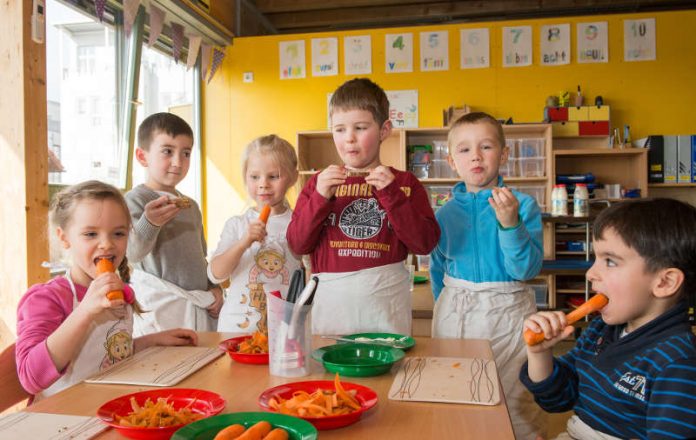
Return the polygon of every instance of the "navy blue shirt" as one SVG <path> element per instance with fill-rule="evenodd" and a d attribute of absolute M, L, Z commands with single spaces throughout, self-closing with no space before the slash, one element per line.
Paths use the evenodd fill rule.
<path fill-rule="evenodd" d="M 528 375 L 527 364 L 523 365 L 519 378 L 534 395 L 537 403 L 547 412 L 563 412 L 573 409 L 578 417 L 594 429 L 613 436 L 624 438 L 655 439 L 696 438 L 696 339 L 688 322 L 687 305 L 682 302 L 662 315 L 621 338 L 622 326 L 609 326 L 599 317 L 593 320 L 578 340 L 576 346 L 564 356 L 555 359 L 552 375 L 539 383 L 532 382 Z"/>

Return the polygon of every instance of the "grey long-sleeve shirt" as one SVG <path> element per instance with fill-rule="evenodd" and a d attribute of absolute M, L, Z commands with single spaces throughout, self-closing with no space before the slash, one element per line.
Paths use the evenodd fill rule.
<path fill-rule="evenodd" d="M 127 193 L 125 197 L 129 208 L 133 224 L 133 230 L 129 237 L 127 253 L 128 260 L 135 267 L 172 283 L 186 290 L 207 290 L 213 286 L 207 278 L 206 242 L 204 238 L 201 212 L 196 202 L 191 199 L 191 208 L 182 209 L 171 221 L 161 227 L 151 224 L 144 215 L 144 206 L 162 195 L 144 185 L 139 185 Z"/>

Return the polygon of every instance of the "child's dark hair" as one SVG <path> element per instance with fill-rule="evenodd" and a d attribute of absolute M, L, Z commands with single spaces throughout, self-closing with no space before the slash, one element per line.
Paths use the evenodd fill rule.
<path fill-rule="evenodd" d="M 81 201 L 86 200 L 105 200 L 109 199 L 114 201 L 122 207 L 128 220 L 128 227 L 131 228 L 131 219 L 129 210 L 126 202 L 123 196 L 119 190 L 111 185 L 95 180 L 91 180 L 70 186 L 57 193 L 52 200 L 50 206 L 50 219 L 52 224 L 65 230 L 71 221 L 75 206 Z M 124 257 L 117 270 L 121 279 L 125 282 L 130 282 L 130 271 L 126 257 Z"/>
<path fill-rule="evenodd" d="M 377 123 L 381 126 L 385 121 L 389 119 L 389 102 L 385 92 L 379 85 L 366 78 L 355 78 L 344 83 L 334 92 L 331 98 L 329 108 L 329 114 L 330 118 L 337 110 L 345 111 L 354 110 L 365 110 L 370 112 Z"/>
<path fill-rule="evenodd" d="M 684 272 L 684 282 L 679 291 L 680 296 L 686 295 L 693 302 L 696 296 L 696 234 L 693 229 L 696 224 L 696 207 L 673 199 L 663 198 L 627 200 L 611 206 L 600 213 L 593 224 L 593 234 L 595 239 L 602 239 L 604 231 L 610 228 L 620 237 L 627 246 L 635 250 L 645 261 L 646 270 L 651 273 L 667 268 L 676 268 Z"/>
<path fill-rule="evenodd" d="M 453 122 L 449 127 L 448 140 L 448 146 L 451 152 L 454 146 L 450 144 L 452 141 L 451 137 L 455 128 L 462 125 L 482 123 L 489 123 L 496 131 L 496 137 L 502 149 L 506 146 L 504 133 L 502 125 L 499 121 L 492 116 L 484 112 L 472 112 L 463 115 Z"/>
<path fill-rule="evenodd" d="M 137 146 L 145 151 L 149 151 L 153 138 L 157 132 L 165 133 L 173 137 L 184 135 L 188 136 L 193 140 L 193 131 L 187 122 L 183 119 L 175 114 L 164 112 L 149 115 L 139 126 L 137 134 Z"/>

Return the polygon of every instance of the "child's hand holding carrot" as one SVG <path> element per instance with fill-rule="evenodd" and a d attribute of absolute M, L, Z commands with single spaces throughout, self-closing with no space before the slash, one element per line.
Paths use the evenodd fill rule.
<path fill-rule="evenodd" d="M 543 337 L 543 341 L 537 344 L 526 346 L 529 353 L 537 353 L 542 352 L 551 348 L 561 340 L 565 339 L 573 333 L 574 329 L 568 322 L 565 314 L 560 311 L 542 311 L 528 317 L 524 323 L 525 331 L 530 330 L 535 333 L 541 333 Z"/>
<path fill-rule="evenodd" d="M 92 317 L 96 316 L 104 310 L 109 309 L 117 309 L 123 306 L 125 302 L 122 298 L 118 299 L 110 300 L 107 295 L 111 292 L 116 291 L 122 291 L 123 284 L 120 278 L 114 272 L 108 272 L 100 275 L 91 282 L 84 297 L 80 302 L 77 310 L 81 310 L 88 315 Z"/>

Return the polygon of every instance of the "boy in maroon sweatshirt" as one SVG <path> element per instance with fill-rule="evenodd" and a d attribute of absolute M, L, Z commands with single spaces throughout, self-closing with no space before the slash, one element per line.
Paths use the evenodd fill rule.
<path fill-rule="evenodd" d="M 409 252 L 428 255 L 439 240 L 440 232 L 424 188 L 413 174 L 382 165 L 379 156 L 381 142 L 390 136 L 392 125 L 388 117 L 389 103 L 384 91 L 369 79 L 359 78 L 346 82 L 336 90 L 331 99 L 329 112 L 334 143 L 343 164 L 335 164 L 314 175 L 306 184 L 299 197 L 287 233 L 288 246 L 297 254 L 310 254 L 312 270 L 320 280 L 314 300 L 312 315 L 312 333 L 317 334 L 345 334 L 365 332 L 383 332 L 411 334 L 411 299 L 409 274 L 403 263 Z"/>

